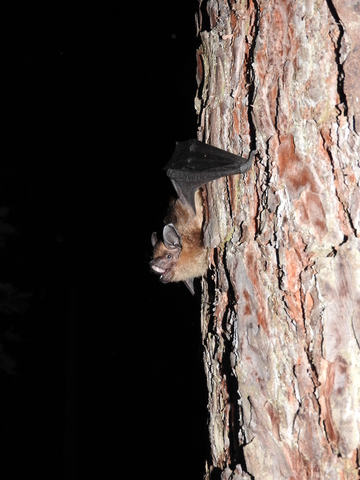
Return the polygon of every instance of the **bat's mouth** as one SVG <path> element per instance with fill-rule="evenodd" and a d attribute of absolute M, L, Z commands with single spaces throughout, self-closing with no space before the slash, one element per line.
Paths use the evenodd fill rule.
<path fill-rule="evenodd" d="M 153 265 L 152 268 L 156 273 L 160 274 L 160 281 L 164 283 L 166 283 L 170 281 L 169 275 L 169 271 L 171 271 L 167 269 L 163 269 L 157 266 Z"/>
<path fill-rule="evenodd" d="M 160 281 L 164 283 L 166 283 L 170 281 L 170 280 L 167 275 L 168 275 L 169 271 L 170 270 L 165 270 L 163 274 L 161 275 L 160 276 Z"/>

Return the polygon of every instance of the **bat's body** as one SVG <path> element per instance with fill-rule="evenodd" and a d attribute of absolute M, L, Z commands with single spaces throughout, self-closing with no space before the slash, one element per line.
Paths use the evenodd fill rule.
<path fill-rule="evenodd" d="M 160 274 L 160 279 L 163 283 L 184 281 L 191 292 L 194 293 L 193 284 L 193 279 L 201 276 L 205 274 L 208 268 L 207 249 L 204 247 L 202 235 L 203 213 L 202 201 L 199 189 L 195 194 L 196 215 L 188 204 L 183 204 L 179 198 L 170 205 L 169 213 L 165 219 L 166 224 L 163 230 L 163 241 L 159 241 L 155 232 L 152 236 L 152 244 L 154 248 L 153 255 L 153 259 L 150 265 L 154 271 Z"/>
<path fill-rule="evenodd" d="M 169 213 L 165 219 L 165 226 L 163 230 L 163 241 L 158 240 L 156 233 L 153 233 L 151 238 L 154 249 L 153 254 L 153 259 L 150 263 L 151 268 L 160 275 L 162 283 L 184 281 L 191 292 L 194 293 L 193 284 L 193 278 L 202 276 L 206 273 L 208 266 L 208 253 L 203 243 L 202 227 L 203 223 L 203 210 L 201 194 L 198 188 L 211 181 L 221 177 L 245 172 L 250 169 L 255 152 L 251 152 L 248 159 L 243 158 L 195 140 L 177 143 L 173 156 L 165 167 L 179 198 L 170 205 Z"/>

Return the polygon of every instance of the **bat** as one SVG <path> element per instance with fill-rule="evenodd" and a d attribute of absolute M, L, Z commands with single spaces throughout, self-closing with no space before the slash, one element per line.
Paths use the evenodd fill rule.
<path fill-rule="evenodd" d="M 203 208 L 200 187 L 216 179 L 226 176 L 243 173 L 250 169 L 256 151 L 251 151 L 247 159 L 196 140 L 192 139 L 182 142 L 177 142 L 174 153 L 164 168 L 173 185 L 179 199 L 170 203 L 168 213 L 164 220 L 163 240 L 159 240 L 155 231 L 150 238 L 153 248 L 153 259 L 150 263 L 150 267 L 155 273 L 160 274 L 160 281 L 164 283 L 183 281 L 193 295 L 194 293 L 193 279 L 205 275 L 208 268 L 208 252 L 203 242 Z"/>

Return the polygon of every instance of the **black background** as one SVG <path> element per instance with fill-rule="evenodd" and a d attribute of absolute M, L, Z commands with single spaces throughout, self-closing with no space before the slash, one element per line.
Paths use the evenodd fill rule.
<path fill-rule="evenodd" d="M 202 478 L 206 446 L 206 396 L 200 336 L 200 295 L 192 297 L 183 285 L 162 285 L 148 267 L 151 254 L 150 236 L 153 230 L 160 230 L 172 187 L 161 168 L 169 160 L 176 141 L 196 137 L 197 124 L 193 104 L 195 93 L 195 51 L 200 42 L 196 37 L 194 17 L 197 1 L 183 2 L 48 2 L 3 2 L 1 17 L 4 25 L 0 57 L 2 65 L 1 118 L 0 205 L 10 208 L 6 219 L 18 232 L 6 237 L 5 247 L 0 248 L 0 282 L 13 284 L 20 292 L 31 292 L 30 307 L 24 315 L 1 315 L 2 346 L 17 362 L 14 376 L 0 371 L 1 393 L 1 452 L 0 475 L 2 479 L 92 479 L 146 478 L 151 474 L 158 478 Z M 10 330 L 21 338 L 7 343 L 4 332 Z"/>

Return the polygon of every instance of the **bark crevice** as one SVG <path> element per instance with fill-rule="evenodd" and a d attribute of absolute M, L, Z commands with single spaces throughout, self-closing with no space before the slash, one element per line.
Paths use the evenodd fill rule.
<path fill-rule="evenodd" d="M 331 0 L 326 0 L 327 5 L 336 25 L 338 32 L 330 32 L 330 37 L 334 45 L 334 49 L 336 58 L 336 63 L 338 67 L 338 78 L 337 87 L 340 103 L 344 105 L 344 113 L 345 117 L 348 117 L 348 110 L 347 99 L 344 86 L 345 72 L 344 73 L 343 63 L 346 58 L 342 58 L 342 54 L 341 49 L 345 30 L 334 4 Z M 339 116 L 341 113 L 339 111 Z"/>

